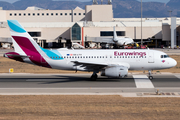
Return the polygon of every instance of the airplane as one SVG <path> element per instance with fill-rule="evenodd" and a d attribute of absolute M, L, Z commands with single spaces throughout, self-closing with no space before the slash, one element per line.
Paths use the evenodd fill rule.
<path fill-rule="evenodd" d="M 78 43 L 72 43 L 72 48 L 74 48 L 77 49 L 75 48 L 85 49 L 85 47 Z"/>
<path fill-rule="evenodd" d="M 16 60 L 17 61 L 23 62 L 53 69 L 69 70 L 74 71 L 82 71 L 93 72 L 92 77 L 91 75 L 91 80 L 96 80 L 98 76 L 97 75 L 100 71 L 102 76 L 120 78 L 125 78 L 128 74 L 128 70 L 149 70 L 149 79 L 153 79 L 153 76 L 151 74 L 151 70 L 167 69 L 176 66 L 177 62 L 172 58 L 171 58 L 165 53 L 160 51 L 147 49 L 131 49 L 125 50 L 127 49 L 97 50 L 89 50 L 85 49 L 73 50 L 69 50 L 65 48 L 62 49 L 50 50 L 42 48 L 37 44 L 24 28 L 20 25 L 18 21 L 14 20 L 8 20 L 8 25 L 10 29 L 10 33 L 13 41 L 15 52 L 4 53 L 4 57 Z"/>
<path fill-rule="evenodd" d="M 116 34 L 115 25 L 113 28 L 114 30 L 113 35 L 114 33 L 113 38 L 111 37 L 106 37 L 96 38 L 95 36 L 95 40 L 92 42 L 99 43 L 100 41 L 100 43 L 115 44 L 118 46 L 123 46 L 130 45 L 134 44 L 134 42 L 132 38 L 126 37 L 117 37 L 117 32 Z"/>
<path fill-rule="evenodd" d="M 114 43 L 120 46 L 128 45 L 133 44 L 134 44 L 134 42 L 132 38 L 126 37 L 117 37 L 117 32 L 116 34 L 115 26 L 113 27 L 114 29 L 114 33 L 113 42 L 116 42 Z"/>

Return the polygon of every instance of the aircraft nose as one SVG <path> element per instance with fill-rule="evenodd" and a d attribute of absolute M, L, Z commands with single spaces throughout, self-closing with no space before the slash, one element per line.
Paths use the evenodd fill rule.
<path fill-rule="evenodd" d="M 171 64 L 173 67 L 177 65 L 177 61 L 173 59 L 172 58 Z"/>

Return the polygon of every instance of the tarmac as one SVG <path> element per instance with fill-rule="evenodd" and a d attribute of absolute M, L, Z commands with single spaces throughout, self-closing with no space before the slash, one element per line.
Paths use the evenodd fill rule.
<path fill-rule="evenodd" d="M 47 75 L 41 74 L 22 74 L 9 73 L 5 74 L 0 74 L 0 95 L 120 95 L 124 97 L 180 97 L 180 74 L 163 73 L 159 74 L 153 74 L 154 80 L 149 80 L 146 74 L 129 74 L 127 78 L 121 78 L 123 79 L 116 78 L 98 77 L 97 81 L 91 81 L 90 78 L 91 74 L 45 74 Z"/>

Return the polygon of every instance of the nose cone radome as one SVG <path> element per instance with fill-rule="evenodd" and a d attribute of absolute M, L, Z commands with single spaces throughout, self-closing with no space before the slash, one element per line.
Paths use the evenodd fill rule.
<path fill-rule="evenodd" d="M 173 59 L 172 58 L 171 63 L 172 67 L 176 66 L 177 65 L 177 61 Z"/>

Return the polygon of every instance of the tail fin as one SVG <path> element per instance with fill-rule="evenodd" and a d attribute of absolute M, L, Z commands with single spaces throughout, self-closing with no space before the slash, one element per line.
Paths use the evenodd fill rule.
<path fill-rule="evenodd" d="M 113 40 L 116 41 L 117 41 L 117 37 L 118 39 L 117 34 L 115 29 L 115 25 L 113 28 L 114 28 L 114 35 Z"/>
<path fill-rule="evenodd" d="M 19 55 L 20 56 L 28 56 L 31 62 L 37 65 L 43 66 L 46 67 L 50 67 L 46 61 L 43 57 L 42 54 L 45 54 L 42 51 L 42 49 L 27 32 L 19 23 L 17 20 L 9 20 L 7 21 L 10 29 L 10 32 L 12 39 L 15 51 L 15 53 Z"/>
<path fill-rule="evenodd" d="M 24 55 L 24 52 L 28 51 L 28 49 L 32 51 L 36 51 L 36 52 L 40 50 L 40 47 L 39 46 L 34 40 L 26 31 L 19 23 L 17 20 L 9 20 L 7 21 L 10 29 L 10 32 L 14 46 L 15 52 L 19 53 L 23 55 Z M 32 50 L 35 48 L 37 50 Z"/>

